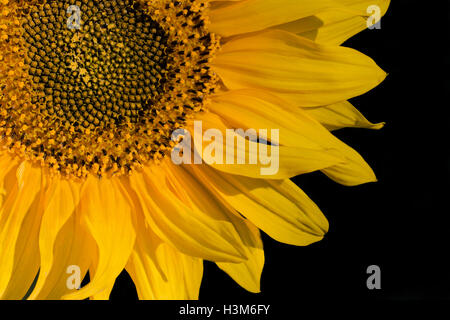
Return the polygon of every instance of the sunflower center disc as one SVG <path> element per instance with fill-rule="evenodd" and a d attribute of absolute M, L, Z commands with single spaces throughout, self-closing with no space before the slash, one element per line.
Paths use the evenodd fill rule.
<path fill-rule="evenodd" d="M 219 45 L 219 40 L 207 30 L 203 12 L 206 7 L 204 0 L 169 0 L 163 1 L 111 0 L 45 1 L 9 1 L 8 14 L 0 16 L 0 25 L 9 26 L 0 39 L 0 57 L 1 69 L 9 78 L 0 78 L 0 142 L 12 152 L 40 163 L 55 173 L 83 178 L 90 173 L 98 175 L 113 174 L 126 174 L 150 161 L 157 161 L 170 152 L 174 144 L 171 140 L 172 132 L 183 125 L 196 113 L 205 109 L 210 94 L 216 90 L 217 77 L 208 65 Z"/>
<path fill-rule="evenodd" d="M 26 17 L 24 37 L 29 47 L 30 66 L 29 73 L 33 78 L 36 88 L 45 92 L 46 99 L 44 112 L 57 115 L 60 120 L 76 127 L 92 128 L 108 126 L 113 123 L 119 125 L 127 121 L 134 123 L 138 122 L 139 116 L 148 110 L 158 96 L 164 82 L 167 62 L 167 37 L 159 25 L 130 1 L 108 1 L 98 2 L 83 0 L 79 7 L 71 6 L 72 1 L 55 1 L 40 7 L 34 6 Z M 67 8 L 71 8 L 70 12 L 66 13 Z"/>

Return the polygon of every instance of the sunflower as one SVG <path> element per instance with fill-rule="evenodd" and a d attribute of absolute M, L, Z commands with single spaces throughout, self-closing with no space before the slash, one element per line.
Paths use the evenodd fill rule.
<path fill-rule="evenodd" d="M 330 131 L 345 127 L 381 128 L 383 124 L 372 124 L 347 101 L 376 87 L 387 75 L 368 57 L 340 44 L 367 27 L 367 7 L 376 4 L 385 14 L 389 0 L 103 0 L 0 0 L 0 298 L 5 299 L 107 299 L 119 274 L 125 269 L 133 279 L 140 299 L 197 299 L 203 272 L 203 260 L 212 261 L 244 288 L 259 293 L 264 257 L 260 229 L 279 242 L 302 246 L 321 240 L 328 229 L 327 220 L 316 205 L 289 179 L 297 175 L 319 170 L 338 183 L 348 186 L 377 181 L 373 171 L 357 152 L 334 137 Z M 192 133 L 198 120 L 204 128 L 226 133 L 227 128 L 246 130 L 252 128 L 279 129 L 279 139 L 265 137 L 270 144 L 279 147 L 279 169 L 273 175 L 261 175 L 263 164 L 173 163 L 171 157 L 176 145 L 172 132 L 182 129 Z M 78 290 L 68 285 L 68 271 L 75 265 L 81 279 L 89 272 L 90 282 Z M 247 144 L 264 144 L 245 138 Z"/>

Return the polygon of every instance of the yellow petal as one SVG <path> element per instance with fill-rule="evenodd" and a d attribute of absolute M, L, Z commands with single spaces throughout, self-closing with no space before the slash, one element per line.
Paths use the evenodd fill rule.
<path fill-rule="evenodd" d="M 112 292 L 115 282 L 116 281 L 111 281 L 111 282 L 104 290 L 100 292 L 95 294 L 88 299 L 92 300 L 109 300 L 111 292 Z"/>
<path fill-rule="evenodd" d="M 343 101 L 362 94 L 377 86 L 387 75 L 377 66 L 373 60 L 353 49 L 336 46 L 320 45 L 308 39 L 300 37 L 288 32 L 277 30 L 270 30 L 251 36 L 236 38 L 224 44 L 221 51 L 213 62 L 213 66 L 228 89 L 258 88 L 264 89 L 277 95 L 291 102 L 297 106 L 310 107 L 327 105 Z"/>
<path fill-rule="evenodd" d="M 337 164 L 320 170 L 335 181 L 344 185 L 350 186 L 377 181 L 376 177 L 373 171 L 363 158 L 353 149 L 335 137 L 326 129 L 322 128 L 322 133 L 316 129 L 316 135 L 320 135 L 320 143 L 322 147 L 327 148 L 327 153 L 334 155 L 342 160 L 337 163 Z M 318 122 L 305 111 L 305 109 L 296 107 L 286 102 L 281 106 L 290 112 L 292 118 L 299 123 L 298 130 L 305 132 L 311 132 L 311 128 L 313 127 L 317 129 Z"/>
<path fill-rule="evenodd" d="M 53 261 L 51 269 L 43 283 L 39 284 L 31 294 L 29 299 L 40 299 L 52 300 L 61 299 L 63 296 L 76 291 L 72 286 L 68 287 L 68 281 L 72 283 L 69 278 L 77 276 L 72 268 L 79 267 L 79 281 L 83 280 L 93 260 L 93 256 L 97 255 L 96 243 L 81 224 L 80 214 L 76 210 L 75 214 L 72 214 L 59 232 L 54 242 L 53 257 Z"/>
<path fill-rule="evenodd" d="M 159 299 L 164 300 L 194 300 L 198 298 L 203 272 L 203 263 L 202 259 L 191 257 L 183 254 L 169 245 L 163 242 L 150 230 L 149 226 L 145 223 L 144 218 L 140 218 L 139 228 L 135 247 L 126 268 L 136 286 L 139 298 L 147 300 Z"/>
<path fill-rule="evenodd" d="M 260 134 L 262 129 L 268 130 L 267 135 L 259 137 L 281 146 L 290 146 L 294 147 L 315 149 L 324 151 L 325 149 L 321 147 L 320 141 L 322 130 L 321 126 L 317 124 L 316 128 L 311 128 L 306 132 L 301 132 L 302 125 L 296 117 L 292 117 L 291 113 L 282 106 L 286 104 L 283 100 L 262 90 L 232 90 L 214 96 L 208 110 L 219 116 L 228 128 L 247 130 L 253 128 Z M 279 139 L 275 142 L 270 133 L 271 130 L 279 130 Z"/>
<path fill-rule="evenodd" d="M 303 246 L 321 240 L 328 229 L 328 222 L 319 209 L 302 190 L 289 180 L 285 181 L 256 179 L 222 173 L 206 166 L 188 166 L 200 181 L 220 195 L 234 208 L 260 229 L 276 240 L 288 244 Z"/>
<path fill-rule="evenodd" d="M 90 283 L 78 291 L 62 297 L 68 299 L 82 299 L 99 293 L 109 288 L 124 268 L 128 260 L 133 248 L 135 239 L 135 233 L 132 221 L 129 200 L 125 198 L 117 181 L 113 178 L 98 178 L 89 176 L 83 186 L 80 199 L 80 211 L 82 214 L 83 221 L 96 243 L 98 250 L 98 262 L 95 268 L 95 272 L 92 276 Z"/>
<path fill-rule="evenodd" d="M 274 168 L 272 174 L 263 174 L 263 170 L 272 166 L 272 163 L 267 165 L 261 162 L 259 151 L 262 147 L 259 143 L 250 140 L 235 132 L 229 133 L 233 139 L 226 139 L 227 133 L 227 129 L 236 129 L 232 124 L 226 125 L 221 118 L 215 114 L 210 112 L 206 112 L 197 116 L 195 119 L 202 122 L 203 131 L 210 129 L 219 130 L 223 138 L 223 143 L 220 148 L 222 153 L 222 157 L 221 162 L 213 161 L 204 156 L 204 148 L 208 143 L 203 144 L 199 141 L 199 137 L 192 133 L 195 140 L 193 145 L 197 154 L 203 154 L 203 160 L 216 169 L 224 172 L 257 178 L 278 179 L 286 179 L 297 175 L 327 168 L 337 164 L 342 160 L 336 153 L 332 154 L 325 148 L 319 148 L 313 144 L 309 146 L 303 147 L 297 145 L 291 146 L 278 146 L 279 157 L 274 154 L 272 161 L 274 162 Z M 193 123 L 188 124 L 189 132 L 194 132 Z M 227 161 L 227 158 L 234 159 L 232 162 Z M 269 150 L 275 150 L 275 148 L 270 147 Z M 256 159 L 253 162 L 249 159 Z M 275 161 L 279 161 L 277 165 Z"/>
<path fill-rule="evenodd" d="M 292 32 L 312 40 L 318 43 L 326 44 L 339 45 L 356 34 L 368 28 L 367 23 L 370 14 L 367 11 L 370 6 L 374 5 L 379 6 L 381 17 L 386 13 L 391 0 L 370 0 L 358 1 L 338 0 L 338 7 L 331 9 L 328 8 L 323 11 L 311 16 L 281 25 L 275 27 L 275 28 Z"/>
<path fill-rule="evenodd" d="M 38 280 L 30 298 L 34 299 L 38 296 L 44 285 L 51 271 L 54 260 L 54 248 L 56 239 L 60 231 L 74 213 L 79 201 L 79 192 L 81 185 L 66 179 L 55 178 L 45 196 L 47 198 L 45 208 L 42 219 L 39 236 L 40 264 L 40 270 Z"/>
<path fill-rule="evenodd" d="M 217 263 L 218 267 L 224 271 L 240 285 L 247 290 L 254 293 L 260 292 L 260 284 L 261 276 L 264 264 L 264 255 L 263 244 L 261 239 L 259 230 L 254 225 L 248 221 L 241 221 L 240 223 L 236 223 L 239 229 L 238 231 L 243 238 L 247 252 L 248 260 L 241 263 Z"/>
<path fill-rule="evenodd" d="M 349 186 L 353 186 L 371 182 L 376 182 L 377 180 L 375 174 L 371 168 L 359 153 L 344 143 L 337 140 L 336 147 L 339 151 L 338 154 L 345 157 L 345 162 L 336 165 L 322 170 L 322 172 L 335 181 L 343 185 Z"/>
<path fill-rule="evenodd" d="M 21 227 L 27 213 L 32 207 L 33 202 L 39 201 L 39 192 L 43 185 L 43 180 L 40 168 L 34 168 L 28 161 L 24 161 L 19 166 L 15 172 L 10 172 L 5 180 L 5 188 L 8 192 L 0 212 L 0 298 L 4 295 L 13 272 L 14 266 L 14 258 L 17 244 L 23 240 L 18 238 L 20 233 Z"/>
<path fill-rule="evenodd" d="M 233 90 L 222 93 L 213 97 L 213 101 L 209 108 L 211 112 L 220 116 L 229 127 L 247 129 L 251 128 L 280 129 L 280 139 L 274 143 L 286 146 L 291 146 L 324 149 L 323 145 L 327 145 L 329 140 L 334 138 L 325 131 L 321 125 L 312 122 L 307 118 L 297 116 L 299 109 L 272 95 L 260 90 L 250 89 L 252 90 Z M 346 127 L 353 127 L 377 129 L 381 129 L 385 123 L 372 124 L 347 100 L 333 105 L 302 109 L 302 111 L 311 116 L 330 131 Z M 268 141 L 272 141 L 269 133 L 268 137 L 262 136 Z M 301 122 L 307 120 L 307 125 Z"/>
<path fill-rule="evenodd" d="M 236 235 L 239 238 L 236 241 L 242 244 L 247 260 L 243 262 L 237 263 L 218 262 L 218 266 L 228 273 L 234 279 L 241 285 L 248 290 L 254 292 L 259 292 L 260 278 L 264 263 L 264 254 L 261 240 L 257 229 L 252 225 L 243 219 L 233 207 L 221 196 L 213 192 L 196 177 L 192 173 L 191 166 L 178 166 L 170 170 L 179 178 L 180 183 L 177 190 L 186 190 L 186 197 L 180 199 L 189 203 L 208 215 L 227 220 L 234 227 Z"/>
<path fill-rule="evenodd" d="M 112 279 L 112 278 L 106 284 L 103 290 L 97 292 L 91 296 L 90 295 L 89 300 L 109 300 L 110 295 L 113 289 L 115 282 L 116 278 Z M 90 275 L 92 275 L 96 273 L 99 265 L 99 256 L 98 254 L 94 254 L 93 256 L 92 254 L 92 259 L 89 270 Z"/>
<path fill-rule="evenodd" d="M 14 264 L 8 286 L 3 295 L 2 299 L 22 299 L 28 291 L 36 276 L 39 266 L 38 232 L 41 216 L 40 212 L 42 211 L 39 207 L 39 200 L 42 196 L 36 196 L 23 221 L 17 240 L 14 256 Z M 0 155 L 0 190 L 2 190 L 0 197 L 0 207 L 3 202 L 3 198 L 12 191 L 16 178 L 16 174 L 18 163 L 17 158 L 7 154 Z M 9 175 L 11 183 L 6 182 L 8 188 L 5 190 L 4 179 Z"/>
<path fill-rule="evenodd" d="M 226 218 L 223 212 L 219 210 L 212 212 L 204 212 L 190 201 L 184 189 L 180 187 L 180 180 L 171 172 L 173 164 L 168 160 L 155 169 L 147 168 L 144 174 L 135 173 L 130 178 L 131 186 L 136 193 L 136 197 L 142 207 L 146 218 L 152 229 L 161 239 L 175 247 L 183 253 L 192 256 L 215 261 L 224 261 L 241 262 L 246 258 L 244 254 L 243 245 L 232 224 Z"/>
<path fill-rule="evenodd" d="M 4 154 L 0 154 L 0 208 L 3 204 L 3 202 L 7 194 L 7 190 L 5 188 L 5 180 L 7 176 L 12 170 L 16 170 L 18 165 L 18 163 L 17 158 L 12 156 L 8 153 L 2 153 Z"/>
<path fill-rule="evenodd" d="M 4 293 L 2 299 L 11 300 L 23 299 L 35 279 L 39 269 L 40 261 L 40 255 L 38 243 L 39 233 L 39 227 L 42 215 L 42 195 L 43 191 L 41 190 L 39 194 L 35 198 L 28 211 L 22 223 L 15 247 L 14 260 L 14 265 L 9 282 L 8 286 Z"/>
<path fill-rule="evenodd" d="M 225 36 L 229 36 L 243 33 L 252 32 L 265 29 L 269 27 L 278 25 L 310 16 L 322 10 L 333 5 L 333 0 L 248 0 L 234 3 L 231 5 L 225 5 L 213 6 L 210 15 L 211 22 L 210 29 L 215 33 Z"/>
<path fill-rule="evenodd" d="M 365 118 L 349 101 L 342 102 L 327 106 L 312 108 L 306 108 L 304 109 L 306 113 L 314 118 L 329 130 L 335 130 L 347 127 L 377 129 L 381 129 L 384 125 L 384 123 L 372 123 Z"/>

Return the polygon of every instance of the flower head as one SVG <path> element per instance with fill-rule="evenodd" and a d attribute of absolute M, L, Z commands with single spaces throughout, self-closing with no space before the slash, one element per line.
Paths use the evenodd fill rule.
<path fill-rule="evenodd" d="M 0 0 L 0 298 L 21 299 L 28 291 L 36 278 L 29 299 L 54 299 L 108 298 L 117 276 L 124 268 L 130 274 L 142 299 L 197 299 L 203 270 L 203 260 L 213 261 L 248 291 L 258 292 L 264 257 L 260 229 L 276 240 L 295 245 L 307 245 L 323 238 L 328 229 L 327 221 L 316 205 L 288 178 L 319 170 L 343 185 L 354 185 L 377 180 L 372 171 L 358 153 L 334 137 L 329 131 L 344 127 L 381 128 L 382 124 L 371 124 L 347 100 L 374 88 L 386 75 L 371 59 L 356 51 L 340 46 L 343 41 L 367 27 L 367 7 L 376 2 L 385 13 L 390 1 L 310 0 L 157 0 L 149 1 L 115 0 L 40 1 Z M 189 147 L 201 161 L 174 163 L 171 157 L 176 149 L 175 131 L 182 129 L 196 137 L 195 123 L 200 121 L 203 129 L 227 137 L 230 129 L 261 129 L 256 140 L 233 131 L 229 139 L 216 140 L 214 150 L 198 143 Z M 245 162 L 261 155 L 268 142 L 279 157 L 278 168 L 270 175 L 262 175 L 261 170 L 268 162 Z M 78 291 L 69 285 L 66 271 L 75 265 L 81 279 L 89 270 L 91 282 Z M 205 161 L 208 155 L 218 160 L 219 150 L 231 162 Z M 269 135 L 267 130 L 279 130 L 279 135 Z"/>

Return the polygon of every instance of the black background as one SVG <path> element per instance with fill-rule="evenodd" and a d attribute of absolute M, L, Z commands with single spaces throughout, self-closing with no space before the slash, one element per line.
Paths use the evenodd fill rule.
<path fill-rule="evenodd" d="M 376 172 L 379 182 L 355 187 L 343 187 L 318 172 L 293 179 L 318 205 L 330 221 L 330 230 L 323 241 L 307 247 L 295 247 L 278 243 L 263 234 L 266 262 L 262 278 L 262 294 L 247 293 L 213 264 L 205 261 L 205 272 L 200 294 L 200 303 L 269 303 L 287 311 L 308 300 L 348 300 L 352 301 L 395 300 L 450 300 L 450 242 L 448 201 L 449 197 L 450 167 L 448 133 L 449 106 L 448 93 L 448 70 L 450 55 L 445 46 L 450 42 L 448 31 L 450 27 L 448 16 L 449 8 L 447 1 L 419 1 L 393 0 L 388 13 L 383 19 L 381 30 L 366 30 L 344 44 L 372 57 L 390 75 L 380 86 L 363 96 L 351 100 L 372 122 L 386 121 L 386 126 L 383 130 L 345 129 L 336 132 L 337 136 L 360 152 Z M 124 272 L 118 279 L 111 296 L 112 300 L 136 300 L 135 287 Z M 381 290 L 368 290 L 366 286 L 366 268 L 373 263 L 381 268 Z"/>

